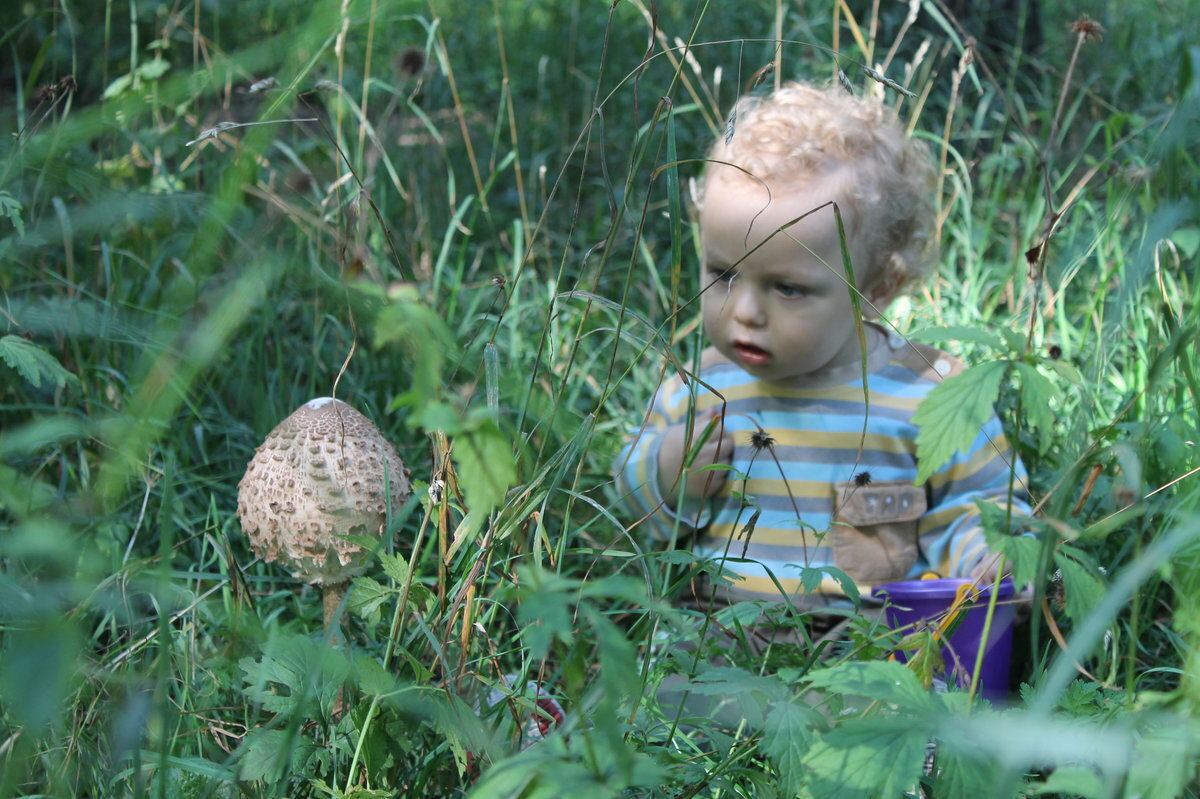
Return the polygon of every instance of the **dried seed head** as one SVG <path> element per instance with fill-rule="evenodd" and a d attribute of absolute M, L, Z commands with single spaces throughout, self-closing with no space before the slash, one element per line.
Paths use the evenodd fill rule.
<path fill-rule="evenodd" d="M 772 436 L 763 430 L 759 429 L 751 433 L 751 437 L 750 442 L 752 447 L 757 451 L 764 449 L 773 447 L 775 442 Z"/>
<path fill-rule="evenodd" d="M 1089 42 L 1100 41 L 1103 39 L 1104 29 L 1102 25 L 1084 14 L 1070 24 L 1070 29 L 1085 40 Z"/>
<path fill-rule="evenodd" d="M 870 472 L 865 470 L 856 474 L 853 479 L 856 487 L 866 487 L 870 485 L 872 481 L 872 476 Z"/>
<path fill-rule="evenodd" d="M 39 87 L 35 93 L 35 99 L 39 104 L 52 101 L 55 97 L 57 93 L 57 87 L 53 84 L 46 84 Z"/>
<path fill-rule="evenodd" d="M 59 80 L 58 84 L 58 88 L 60 91 L 73 92 L 77 90 L 77 84 L 73 74 L 68 74 Z"/>
<path fill-rule="evenodd" d="M 426 56 L 423 49 L 415 47 L 410 47 L 402 51 L 398 59 L 398 67 L 399 71 L 410 76 L 416 76 L 424 71 L 426 64 Z"/>

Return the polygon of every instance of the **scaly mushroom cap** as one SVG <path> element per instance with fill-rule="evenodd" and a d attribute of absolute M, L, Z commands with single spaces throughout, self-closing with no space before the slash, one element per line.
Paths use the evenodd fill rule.
<path fill-rule="evenodd" d="M 393 508 L 398 508 L 410 494 L 408 472 L 394 447 L 385 440 L 372 422 L 348 404 L 331 398 L 319 398 L 306 403 L 280 423 L 258 448 L 238 486 L 238 518 L 254 552 L 268 562 L 276 562 L 310 583 L 333 584 L 344 582 L 362 570 L 367 552 L 341 535 L 381 537 L 386 513 L 385 477 Z"/>

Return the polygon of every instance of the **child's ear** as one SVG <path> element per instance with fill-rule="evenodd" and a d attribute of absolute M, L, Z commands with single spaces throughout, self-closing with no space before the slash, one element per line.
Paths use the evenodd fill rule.
<path fill-rule="evenodd" d="M 900 294 L 908 281 L 907 275 L 896 271 L 888 270 L 883 270 L 871 280 L 863 294 L 872 304 L 881 309 L 893 299 Z"/>

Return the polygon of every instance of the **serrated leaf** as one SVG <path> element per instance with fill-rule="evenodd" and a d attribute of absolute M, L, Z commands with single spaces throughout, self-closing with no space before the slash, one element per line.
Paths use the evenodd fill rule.
<path fill-rule="evenodd" d="M 494 423 L 488 420 L 477 429 L 455 439 L 453 453 L 459 483 L 463 489 L 468 510 L 472 518 L 470 529 L 461 532 L 462 540 L 469 540 L 472 534 L 479 529 L 489 513 L 503 500 L 508 489 L 516 479 L 516 471 L 511 444 Z"/>
<path fill-rule="evenodd" d="M 895 705 L 904 709 L 925 710 L 932 708 L 932 699 L 915 674 L 904 665 L 893 661 L 870 661 L 866 662 L 848 662 L 810 673 L 808 679 L 812 687 L 852 695 L 861 696 Z"/>
<path fill-rule="evenodd" d="M 705 668 L 689 681 L 689 689 L 697 694 L 714 695 L 734 695 L 754 692 L 762 694 L 772 700 L 783 701 L 789 693 L 787 687 L 775 677 L 755 674 L 742 668 L 730 666 L 710 666 Z"/>
<path fill-rule="evenodd" d="M 1105 593 L 1105 583 L 1085 565 L 1069 555 L 1067 547 L 1060 547 L 1054 554 L 1054 561 L 1062 573 L 1065 601 L 1065 610 L 1068 617 L 1076 622 L 1081 621 L 1102 600 Z"/>
<path fill-rule="evenodd" d="M 1054 440 L 1050 434 L 1056 419 L 1052 409 L 1053 400 L 1057 392 L 1053 383 L 1033 366 L 1027 363 L 1017 362 L 1016 367 L 1023 411 L 1028 424 L 1040 432 L 1038 448 L 1040 454 L 1045 454 Z"/>
<path fill-rule="evenodd" d="M 137 74 L 139 78 L 147 80 L 155 80 L 159 78 L 169 70 L 171 66 L 170 62 L 163 59 L 152 59 L 139 65 L 137 69 Z"/>
<path fill-rule="evenodd" d="M 1067 765 L 1054 770 L 1043 783 L 1026 786 L 1032 795 L 1065 794 L 1093 799 L 1107 794 L 1102 778 L 1094 770 L 1081 766 Z"/>
<path fill-rule="evenodd" d="M 379 623 L 381 616 L 381 608 L 395 593 L 395 589 L 384 585 L 369 577 L 357 577 L 352 580 L 350 596 L 348 602 L 348 610 L 373 626 Z"/>
<path fill-rule="evenodd" d="M 775 765 L 779 775 L 779 788 L 784 796 L 794 796 L 801 790 L 804 773 L 803 759 L 815 737 L 813 730 L 816 720 L 815 711 L 806 705 L 798 705 L 791 702 L 782 702 L 773 706 L 766 716 L 761 747 Z"/>
<path fill-rule="evenodd" d="M 21 337 L 13 335 L 6 335 L 0 339 L 0 358 L 36 388 L 41 389 L 43 381 L 48 385 L 52 384 L 59 389 L 63 388 L 69 383 L 78 383 L 78 377 L 67 370 L 49 353 L 37 345 Z"/>
<path fill-rule="evenodd" d="M 909 337 L 915 340 L 934 344 L 949 341 L 969 342 L 984 345 L 996 352 L 1004 350 L 1004 343 L 998 335 L 987 330 L 965 326 L 948 326 L 940 328 L 923 328 L 910 333 Z"/>
<path fill-rule="evenodd" d="M 978 435 L 981 428 L 994 414 L 993 405 L 997 397 L 1000 384 L 1008 367 L 1007 362 L 999 361 L 973 366 L 939 384 L 922 400 L 911 421 L 919 427 L 917 438 L 918 473 L 915 482 L 920 486 L 958 453 L 968 448 Z"/>
<path fill-rule="evenodd" d="M 1028 585 L 1036 579 L 1042 545 L 1039 539 L 1031 535 L 1012 535 L 1008 528 L 1008 509 L 991 502 L 980 501 L 976 504 L 980 509 L 983 533 L 989 549 L 993 552 L 1003 554 L 1012 576 L 1014 585 L 1020 587 Z M 1013 523 L 1020 522 L 1022 518 L 1014 516 Z"/>
<path fill-rule="evenodd" d="M 349 664 L 342 654 L 321 643 L 298 634 L 273 637 L 265 644 L 263 655 L 257 660 L 247 657 L 238 662 L 245 676 L 243 691 L 250 700 L 261 703 L 266 711 L 278 713 L 299 712 L 309 717 L 328 712 L 339 689 L 349 672 Z"/>
<path fill-rule="evenodd" d="M 1146 731 L 1138 740 L 1134 748 L 1134 757 L 1123 794 L 1124 799 L 1171 799 L 1184 795 L 1184 789 L 1193 777 L 1200 749 L 1194 728 L 1186 723 L 1176 723 L 1169 726 L 1159 726 Z"/>
<path fill-rule="evenodd" d="M 240 759 L 239 770 L 240 779 L 250 781 L 261 779 L 274 782 L 303 768 L 316 747 L 311 739 L 301 733 L 290 733 L 285 730 L 272 729 L 259 731 L 252 735 Z"/>
<path fill-rule="evenodd" d="M 1015 329 L 1002 326 L 998 328 L 1008 346 L 1009 351 L 1014 354 L 1023 353 L 1026 348 L 1027 339 L 1026 334 Z"/>
<path fill-rule="evenodd" d="M 25 236 L 25 228 L 21 213 L 23 209 L 22 203 L 6 191 L 0 191 L 0 215 L 9 218 L 19 238 Z"/>
<path fill-rule="evenodd" d="M 395 692 L 401 685 L 395 675 L 388 671 L 373 657 L 361 655 L 354 659 L 354 675 L 359 688 L 366 696 L 382 696 Z"/>
<path fill-rule="evenodd" d="M 911 719 L 873 717 L 843 722 L 812 745 L 803 762 L 813 773 L 811 784 L 813 795 L 828 799 L 864 799 L 868 797 L 899 797 L 911 789 L 920 777 L 928 734 Z"/>
<path fill-rule="evenodd" d="M 380 556 L 381 563 L 385 573 L 397 586 L 402 586 L 408 581 L 409 569 L 408 563 L 400 556 L 387 553 L 382 553 Z"/>

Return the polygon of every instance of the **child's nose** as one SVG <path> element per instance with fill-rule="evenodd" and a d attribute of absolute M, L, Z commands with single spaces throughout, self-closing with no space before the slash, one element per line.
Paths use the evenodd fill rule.
<path fill-rule="evenodd" d="M 763 305 L 760 298 L 750 285 L 737 286 L 735 282 L 730 301 L 734 320 L 741 324 L 752 327 L 757 327 L 765 324 L 766 317 Z"/>

